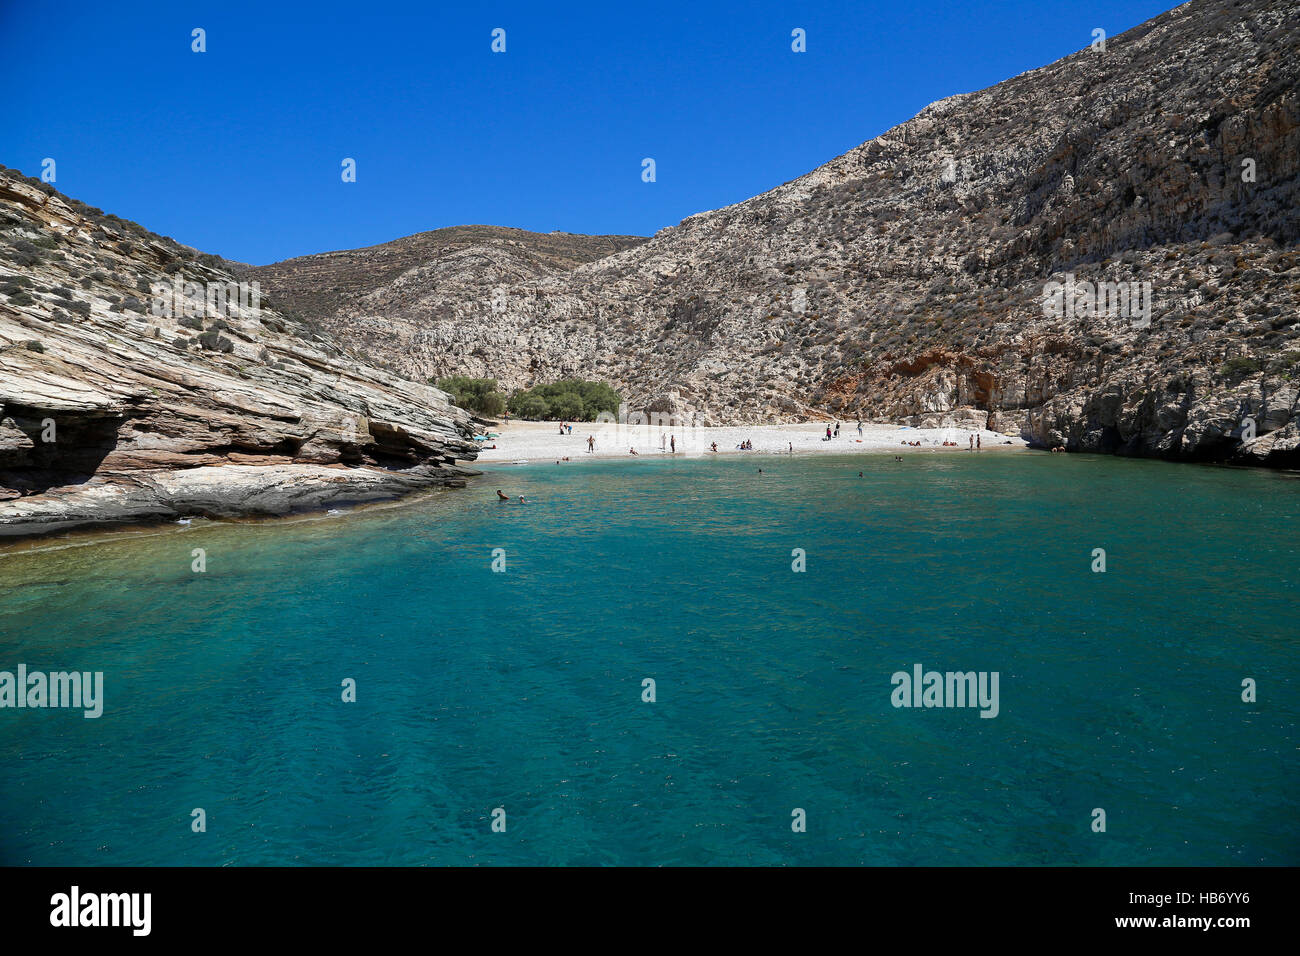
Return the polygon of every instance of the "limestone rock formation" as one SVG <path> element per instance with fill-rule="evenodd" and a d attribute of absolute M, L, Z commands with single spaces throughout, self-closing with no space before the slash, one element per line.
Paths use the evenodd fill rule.
<path fill-rule="evenodd" d="M 471 420 L 439 391 L 381 370 L 247 295 L 240 301 L 221 262 L 60 195 L 49 186 L 0 170 L 0 535 L 31 534 L 89 525 L 196 515 L 278 514 L 335 503 L 375 500 L 423 486 L 462 483 L 466 471 L 456 463 L 475 458 Z M 179 294 L 214 291 L 212 311 L 173 296 L 180 280 Z M 228 291 L 236 301 L 223 306 L 216 294 Z"/>
<path fill-rule="evenodd" d="M 912 119 L 794 181 L 737 205 L 692 216 L 643 243 L 564 270 L 526 273 L 480 247 L 469 270 L 461 248 L 415 263 L 395 277 L 355 293 L 317 293 L 314 316 L 343 338 L 414 378 L 458 373 L 494 377 L 513 388 L 573 375 L 610 380 L 640 407 L 673 407 L 717 424 L 860 416 L 919 424 L 978 423 L 1072 450 L 1289 465 L 1300 463 L 1296 397 L 1300 352 L 1300 56 L 1300 19 L 1291 0 L 1194 1 L 1094 47 L 1081 35 L 1079 52 L 990 88 L 937 101 Z M 309 257 L 251 271 L 271 288 L 331 287 L 327 260 Z M 1096 310 L 1084 294 L 1053 315 L 1043 306 L 1054 281 L 1078 291 L 1108 283 Z"/>

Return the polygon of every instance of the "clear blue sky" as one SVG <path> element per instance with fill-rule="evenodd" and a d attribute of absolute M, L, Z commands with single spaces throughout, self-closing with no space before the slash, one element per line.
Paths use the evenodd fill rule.
<path fill-rule="evenodd" d="M 739 2 L 474 3 L 383 2 L 77 2 L 0 0 L 1 163 L 38 176 L 43 157 L 53 157 L 61 191 L 205 251 L 257 265 L 305 253 L 363 246 L 450 224 L 484 223 L 536 230 L 649 235 L 694 213 L 736 202 L 790 180 L 910 117 L 933 100 L 988 86 L 1087 46 L 1095 26 L 1114 36 L 1173 5 L 1172 0 L 1012 0 L 995 3 L 857 0 L 815 3 Z M 206 29 L 207 53 L 191 53 L 191 29 Z M 357 183 L 340 181 L 343 157 L 357 160 Z M 807 53 L 791 52 L 791 30 L 807 30 Z M 506 29 L 506 53 L 491 53 L 491 30 Z M 641 180 L 642 158 L 656 159 L 657 182 Z"/>

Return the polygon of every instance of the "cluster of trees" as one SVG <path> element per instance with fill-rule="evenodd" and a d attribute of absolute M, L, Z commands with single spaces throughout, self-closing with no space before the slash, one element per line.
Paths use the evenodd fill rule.
<path fill-rule="evenodd" d="M 505 411 L 518 418 L 537 420 L 593 421 L 602 411 L 617 414 L 621 398 L 606 382 L 569 379 L 517 391 L 508 398 L 500 391 L 496 379 L 477 379 L 464 376 L 448 376 L 432 382 L 440 389 L 448 393 L 457 406 L 487 416 L 499 416 Z"/>
<path fill-rule="evenodd" d="M 549 420 L 594 421 L 601 412 L 617 413 L 621 397 L 607 383 L 575 379 L 567 379 L 558 382 L 540 385 L 528 390 L 517 392 L 510 397 L 508 407 L 511 414 L 519 418 Z"/>
<path fill-rule="evenodd" d="M 494 379 L 477 379 L 464 376 L 450 376 L 435 380 L 434 385 L 449 395 L 455 405 L 470 411 L 489 416 L 496 416 L 502 414 L 506 408 L 505 396 L 498 390 L 498 382 Z"/>

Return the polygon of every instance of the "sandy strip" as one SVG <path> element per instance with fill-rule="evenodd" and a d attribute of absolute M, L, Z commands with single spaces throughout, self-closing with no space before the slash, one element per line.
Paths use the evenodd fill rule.
<path fill-rule="evenodd" d="M 1028 445 L 1023 439 L 986 430 L 979 432 L 954 428 L 925 429 L 865 422 L 860 437 L 855 422 L 841 423 L 839 437 L 825 442 L 825 423 L 750 426 L 678 427 L 608 423 L 572 423 L 572 434 L 561 435 L 559 422 L 513 422 L 489 429 L 501 437 L 480 443 L 478 464 L 569 460 L 654 457 L 671 455 L 671 439 L 675 438 L 677 457 L 700 457 L 713 454 L 711 447 L 716 441 L 718 454 L 788 454 L 848 454 L 862 452 L 905 454 L 918 451 L 968 453 L 968 437 L 979 434 L 983 451 L 1023 451 Z M 753 451 L 742 451 L 736 447 L 747 440 L 753 443 Z M 595 453 L 587 452 L 588 436 L 595 438 Z M 945 440 L 958 442 L 957 447 L 944 447 Z M 907 441 L 921 441 L 920 447 L 905 445 Z"/>

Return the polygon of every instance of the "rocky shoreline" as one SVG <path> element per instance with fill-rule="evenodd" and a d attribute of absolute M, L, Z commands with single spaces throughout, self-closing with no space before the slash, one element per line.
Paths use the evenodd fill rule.
<path fill-rule="evenodd" d="M 272 466 L 223 465 L 173 471 L 139 472 L 126 477 L 94 478 L 83 484 L 51 489 L 42 495 L 25 497 L 0 505 L 0 538 L 37 536 L 77 530 L 193 518 L 279 517 L 395 499 L 422 489 L 434 487 L 465 487 L 466 479 L 480 472 L 468 469 L 417 467 L 401 471 L 292 464 Z"/>
<path fill-rule="evenodd" d="M 439 390 L 404 380 L 254 298 L 211 302 L 212 293 L 239 285 L 220 261 L 63 196 L 43 184 L 0 169 L 0 539 L 54 533 L 72 529 L 184 518 L 275 515 L 392 498 L 423 488 L 462 485 L 477 454 L 472 419 Z"/>

